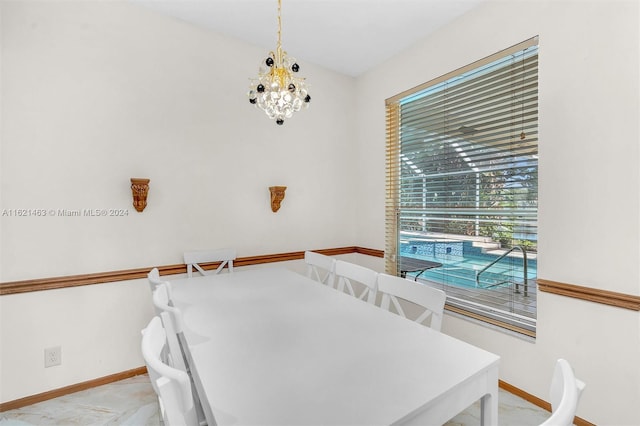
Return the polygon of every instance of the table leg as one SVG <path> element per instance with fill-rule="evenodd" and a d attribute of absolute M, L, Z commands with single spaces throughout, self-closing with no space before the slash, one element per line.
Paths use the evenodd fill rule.
<path fill-rule="evenodd" d="M 481 411 L 481 426 L 487 426 L 491 425 L 498 426 L 498 372 L 496 368 L 495 371 L 490 371 L 488 377 L 490 385 L 489 386 L 488 393 L 483 396 L 480 401 Z"/>

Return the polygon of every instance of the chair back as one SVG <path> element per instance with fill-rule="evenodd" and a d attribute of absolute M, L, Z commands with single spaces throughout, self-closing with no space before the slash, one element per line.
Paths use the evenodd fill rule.
<path fill-rule="evenodd" d="M 158 268 L 154 267 L 147 275 L 151 290 L 153 292 L 158 285 L 162 283 L 159 272 Z"/>
<path fill-rule="evenodd" d="M 552 408 L 552 415 L 540 426 L 570 426 L 574 424 L 574 419 L 580 397 L 586 385 L 575 377 L 574 372 L 569 362 L 564 359 L 558 359 L 554 371 L 550 388 L 550 396 Z"/>
<path fill-rule="evenodd" d="M 155 316 L 143 332 L 141 350 L 150 377 L 151 383 L 158 397 L 162 417 L 165 425 L 180 425 L 195 426 L 199 424 L 193 398 L 189 376 L 185 371 L 181 371 L 166 364 L 161 360 L 161 354 L 166 344 L 166 334 L 159 317 Z"/>
<path fill-rule="evenodd" d="M 227 264 L 229 272 L 233 272 L 233 262 L 236 257 L 236 250 L 228 248 L 226 249 L 190 251 L 184 253 L 184 261 L 187 266 L 187 271 L 188 277 L 192 277 L 193 271 L 194 268 L 203 275 L 219 274 Z M 198 264 L 211 262 L 221 262 L 215 271 L 206 271 Z"/>
<path fill-rule="evenodd" d="M 335 264 L 336 260 L 334 258 L 318 253 L 306 250 L 304 259 L 307 266 L 307 277 L 308 277 L 333 288 L 335 279 L 334 274 Z"/>
<path fill-rule="evenodd" d="M 425 309 L 414 321 L 423 324 L 425 320 L 430 319 L 429 327 L 437 331 L 441 331 L 441 327 L 446 299 L 446 293 L 443 291 L 418 282 L 412 281 L 399 277 L 386 274 L 380 274 L 378 278 L 378 290 L 382 292 L 381 309 L 390 310 L 390 302 L 392 302 L 397 313 L 403 317 L 408 318 L 400 303 L 399 298 L 413 303 Z"/>
<path fill-rule="evenodd" d="M 187 372 L 187 366 L 183 352 L 181 340 L 181 336 L 183 331 L 182 313 L 178 308 L 171 306 L 170 295 L 169 291 L 170 287 L 169 282 L 158 285 L 153 294 L 153 302 L 155 307 L 159 310 L 161 319 L 165 332 L 168 345 L 168 363 L 174 367 Z"/>
<path fill-rule="evenodd" d="M 377 289 L 377 280 L 378 272 L 363 266 L 340 260 L 336 260 L 335 265 L 335 275 L 338 279 L 337 286 L 338 291 L 344 292 L 345 287 L 349 294 L 361 300 L 365 300 L 371 304 L 375 304 Z M 362 291 L 358 296 L 352 284 L 352 281 L 359 283 L 363 286 Z"/>
<path fill-rule="evenodd" d="M 158 268 L 154 268 L 147 275 L 150 287 L 152 295 L 158 285 L 162 284 L 162 280 L 161 280 Z M 160 315 L 161 311 L 161 310 L 154 305 L 154 310 L 155 308 L 156 315 Z"/>

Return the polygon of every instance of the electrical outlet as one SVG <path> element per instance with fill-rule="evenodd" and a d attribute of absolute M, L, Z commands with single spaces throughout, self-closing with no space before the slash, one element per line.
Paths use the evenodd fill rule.
<path fill-rule="evenodd" d="M 61 365 L 61 346 L 56 346 L 58 347 L 45 348 L 44 353 L 45 358 L 44 363 L 45 368 L 54 366 Z"/>

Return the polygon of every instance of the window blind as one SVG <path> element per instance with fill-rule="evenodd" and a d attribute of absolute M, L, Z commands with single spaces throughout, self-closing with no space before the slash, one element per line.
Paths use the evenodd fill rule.
<path fill-rule="evenodd" d="M 386 100 L 387 157 L 386 166 L 386 230 L 385 265 L 388 273 L 403 275 L 447 291 L 447 309 L 488 321 L 528 335 L 535 335 L 536 307 L 538 164 L 538 69 L 537 37 Z M 431 262 L 431 268 L 420 269 L 420 260 Z"/>

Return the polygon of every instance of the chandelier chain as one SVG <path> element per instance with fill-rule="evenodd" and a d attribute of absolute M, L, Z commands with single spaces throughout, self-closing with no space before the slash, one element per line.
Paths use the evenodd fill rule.
<path fill-rule="evenodd" d="M 278 0 L 278 17 L 277 15 L 278 23 L 277 46 L 277 50 L 281 52 L 281 45 L 282 47 L 281 38 L 282 27 L 281 18 L 281 0 Z"/>

